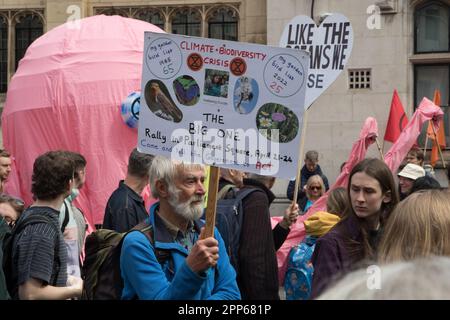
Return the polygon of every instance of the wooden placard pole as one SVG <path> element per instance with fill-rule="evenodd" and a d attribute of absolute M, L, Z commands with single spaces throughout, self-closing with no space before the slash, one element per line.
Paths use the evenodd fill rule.
<path fill-rule="evenodd" d="M 375 139 L 379 153 L 380 153 L 382 161 L 384 162 L 384 159 L 383 152 L 378 140 L 378 137 L 375 138 Z"/>
<path fill-rule="evenodd" d="M 299 186 L 301 181 L 301 169 L 302 163 L 304 156 L 304 146 L 306 135 L 306 131 L 307 123 L 308 119 L 309 109 L 307 109 L 304 114 L 302 132 L 301 140 L 300 144 L 298 161 L 297 168 L 297 172 L 295 186 L 293 198 L 292 203 L 292 205 L 295 205 L 297 201 L 298 193 Z"/>
<path fill-rule="evenodd" d="M 424 152 L 424 159 L 425 159 L 427 147 L 429 136 L 428 138 L 428 134 L 426 134 L 426 137 L 424 149 L 423 154 Z"/>
<path fill-rule="evenodd" d="M 214 230 L 216 218 L 216 212 L 217 198 L 219 179 L 220 172 L 218 167 L 212 166 L 210 167 L 209 178 L 208 195 L 206 212 L 205 215 L 206 219 L 205 228 L 205 238 L 210 237 L 214 237 Z"/>

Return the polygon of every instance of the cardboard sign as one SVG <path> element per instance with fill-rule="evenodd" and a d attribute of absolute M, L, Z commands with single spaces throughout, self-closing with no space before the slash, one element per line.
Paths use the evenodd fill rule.
<path fill-rule="evenodd" d="M 301 133 L 309 55 L 305 51 L 212 39 L 145 32 L 140 116 L 138 134 L 138 149 L 142 152 L 164 156 L 193 163 L 199 163 L 288 178 L 296 174 L 298 151 Z"/>
<path fill-rule="evenodd" d="M 315 22 L 310 17 L 301 15 L 294 18 L 287 24 L 283 31 L 279 45 L 283 47 L 305 50 L 310 52 L 310 65 L 306 91 L 305 106 L 307 108 L 332 84 L 343 70 L 351 54 L 353 43 L 353 30 L 349 20 L 344 16 L 340 14 L 333 14 L 324 19 L 320 26 L 316 26 Z"/>

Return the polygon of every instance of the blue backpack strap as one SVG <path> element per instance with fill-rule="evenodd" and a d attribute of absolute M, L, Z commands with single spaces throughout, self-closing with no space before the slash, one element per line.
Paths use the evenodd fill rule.
<path fill-rule="evenodd" d="M 169 262 L 169 271 L 174 274 L 174 269 L 173 260 L 171 257 L 171 253 L 167 250 L 163 250 L 155 248 L 154 233 L 152 224 L 148 223 L 147 219 L 144 220 L 130 230 L 127 234 L 133 231 L 138 231 L 142 233 L 147 239 L 150 243 L 154 250 L 155 255 L 161 266 L 167 261 Z"/>

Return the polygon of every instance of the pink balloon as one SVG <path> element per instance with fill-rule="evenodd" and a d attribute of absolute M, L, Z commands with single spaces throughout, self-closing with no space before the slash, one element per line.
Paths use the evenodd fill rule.
<path fill-rule="evenodd" d="M 141 90 L 141 83 L 144 37 L 144 31 L 164 32 L 159 28 L 143 21 L 115 16 L 100 15 L 81 19 L 78 24 L 73 22 L 64 24 L 49 31 L 32 43 L 28 49 L 9 85 L 2 120 L 4 145 L 15 157 L 14 169 L 9 182 L 5 188 L 25 200 L 28 205 L 32 202 L 31 187 L 31 177 L 33 164 L 36 157 L 50 150 L 62 149 L 80 152 L 87 160 L 87 181 L 75 203 L 83 210 L 90 225 L 102 223 L 106 202 L 111 194 L 126 174 L 129 153 L 137 144 L 137 132 L 127 127 L 121 118 L 120 103 L 132 92 Z"/>

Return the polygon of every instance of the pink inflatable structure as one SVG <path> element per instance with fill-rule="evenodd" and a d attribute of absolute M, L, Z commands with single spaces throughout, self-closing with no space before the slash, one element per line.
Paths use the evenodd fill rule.
<path fill-rule="evenodd" d="M 78 25 L 73 22 L 62 25 L 48 32 L 35 41 L 28 49 L 9 85 L 5 106 L 2 116 L 2 128 L 5 148 L 11 152 L 15 159 L 10 179 L 6 186 L 6 192 L 22 197 L 28 205 L 32 202 L 31 185 L 32 168 L 35 158 L 46 151 L 60 149 L 72 150 L 83 154 L 87 160 L 87 178 L 86 183 L 76 201 L 85 214 L 90 226 L 102 223 L 106 202 L 113 190 L 118 186 L 119 180 L 125 177 L 129 153 L 137 145 L 137 131 L 127 126 L 122 119 L 120 111 L 121 102 L 132 92 L 140 91 L 143 57 L 144 31 L 164 32 L 157 27 L 142 21 L 115 16 L 94 16 L 80 20 Z"/>

